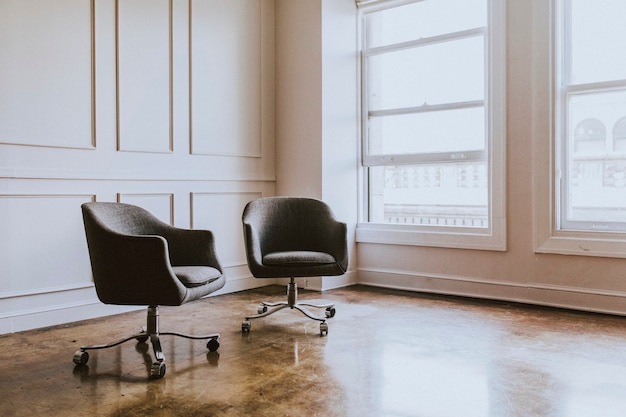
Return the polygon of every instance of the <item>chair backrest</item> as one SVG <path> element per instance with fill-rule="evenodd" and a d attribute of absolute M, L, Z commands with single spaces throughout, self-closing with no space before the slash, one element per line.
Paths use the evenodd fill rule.
<path fill-rule="evenodd" d="M 92 202 L 81 205 L 96 293 L 101 301 L 108 304 L 151 305 L 179 305 L 185 296 L 185 287 L 172 277 L 166 240 L 155 232 L 159 224 L 165 224 L 141 207 L 126 204 L 103 202 Z"/>
<path fill-rule="evenodd" d="M 328 226 L 337 222 L 330 208 L 323 202 L 315 199 L 307 198 L 279 197 L 269 197 L 251 201 L 246 207 L 243 214 L 243 222 L 250 225 L 255 230 L 258 237 L 262 253 L 299 250 L 326 251 L 331 238 L 328 234 Z"/>
<path fill-rule="evenodd" d="M 161 221 L 145 209 L 129 204 L 101 202 L 83 203 L 82 208 L 85 229 L 94 282 L 99 299 L 108 304 L 153 305 L 168 305 L 175 306 L 201 297 L 219 289 L 224 285 L 225 279 L 216 256 L 212 232 L 205 230 L 193 230 L 179 229 Z M 185 285 L 191 281 L 184 277 L 190 273 L 194 274 L 192 281 L 206 282 L 202 285 Z M 191 273 L 189 267 L 195 268 Z M 201 275 L 199 280 L 197 274 Z"/>
<path fill-rule="evenodd" d="M 135 235 L 155 234 L 156 226 L 162 222 L 148 211 L 140 207 L 128 204 L 104 202 L 88 203 L 83 205 L 83 214 L 87 227 L 87 223 L 122 234 Z"/>

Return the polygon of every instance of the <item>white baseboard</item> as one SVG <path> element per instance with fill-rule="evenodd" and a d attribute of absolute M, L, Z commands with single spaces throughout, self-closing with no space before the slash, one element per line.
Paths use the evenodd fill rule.
<path fill-rule="evenodd" d="M 402 271 L 363 269 L 358 271 L 350 271 L 343 276 L 312 279 L 307 289 L 323 291 L 357 284 L 408 291 L 460 296 L 522 303 L 618 315 L 626 315 L 626 293 L 617 291 L 604 291 L 575 287 L 501 281 L 490 281 L 466 277 L 413 273 Z M 4 334 L 62 324 L 143 309 L 145 307 L 104 305 L 98 301 L 93 287 L 62 289 L 41 294 L 6 296 L 0 297 L 0 334 Z M 282 282 L 281 280 L 263 279 L 256 279 L 250 276 L 239 276 L 235 279 L 230 278 L 222 289 L 210 295 L 209 297 L 252 289 Z"/>
<path fill-rule="evenodd" d="M 132 311 L 145 308 L 140 306 L 122 306 L 106 305 L 97 300 L 93 302 L 87 301 L 83 303 L 74 305 L 70 304 L 50 306 L 44 309 L 20 311 L 16 312 L 4 317 L 0 317 L 0 334 L 12 333 L 17 332 L 67 323 L 101 317 Z"/>
<path fill-rule="evenodd" d="M 322 286 L 321 290 L 324 291 L 339 288 L 345 287 L 358 284 L 358 276 L 356 271 L 349 271 L 343 275 L 331 277 L 324 277 L 322 281 Z"/>
<path fill-rule="evenodd" d="M 127 306 L 105 305 L 98 300 L 93 286 L 86 286 L 78 288 L 62 288 L 41 293 L 8 295 L 0 296 L 0 334 L 5 334 L 68 323 L 144 309 L 144 306 Z M 273 284 L 275 280 L 255 279 L 251 277 L 239 277 L 236 279 L 228 280 L 223 288 L 209 296 L 231 293 Z"/>
<path fill-rule="evenodd" d="M 324 291 L 358 284 L 357 275 L 357 271 L 349 271 L 344 274 L 339 276 L 310 277 L 306 278 L 296 278 L 295 280 L 299 288 L 315 291 Z M 287 279 L 278 279 L 277 283 L 286 285 L 290 281 Z"/>
<path fill-rule="evenodd" d="M 513 302 L 617 315 L 626 315 L 626 293 L 618 291 L 605 291 L 576 287 L 501 281 L 491 281 L 465 277 L 412 273 L 404 271 L 370 270 L 359 270 L 359 284 L 378 287 L 418 292 L 469 297 Z"/>

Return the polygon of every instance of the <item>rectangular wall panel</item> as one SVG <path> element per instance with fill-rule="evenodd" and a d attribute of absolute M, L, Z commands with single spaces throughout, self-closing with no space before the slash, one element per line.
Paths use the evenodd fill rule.
<path fill-rule="evenodd" d="M 91 271 L 80 205 L 85 202 L 92 201 L 93 197 L 88 195 L 0 195 L 0 231 L 0 251 L 2 258 L 0 265 L 0 297 L 9 294 L 34 294 L 39 292 L 91 283 Z"/>
<path fill-rule="evenodd" d="M 172 109 L 171 96 L 172 88 L 171 65 L 171 31 L 172 17 L 171 0 L 116 0 L 117 36 L 117 78 L 118 150 L 153 152 L 172 152 Z"/>
<path fill-rule="evenodd" d="M 228 282 L 222 293 L 269 285 L 269 280 L 256 280 L 249 274 L 243 248 L 241 213 L 247 200 L 275 193 L 274 28 L 274 0 L 0 0 L 0 254 L 0 334 L 99 316 L 121 311 L 96 299 L 80 207 L 86 201 L 118 201 L 143 207 L 163 221 L 178 227 L 213 229 L 217 247 Z M 195 100 L 195 123 L 199 141 L 192 141 L 191 101 Z"/>
<path fill-rule="evenodd" d="M 165 223 L 172 225 L 174 224 L 174 198 L 173 194 L 118 194 L 118 202 L 136 205 L 145 209 Z"/>
<path fill-rule="evenodd" d="M 0 5 L 0 143 L 5 143 L 57 147 L 92 148 L 95 143 L 93 124 L 94 103 L 93 90 L 93 0 L 1 0 Z"/>
<path fill-rule="evenodd" d="M 260 0 L 190 0 L 190 20 L 191 118 L 192 153 L 199 154 L 249 156 L 261 156 L 261 55 L 262 33 Z"/>
<path fill-rule="evenodd" d="M 261 197 L 261 193 L 249 192 L 240 193 L 192 193 L 192 228 L 197 229 L 207 229 L 213 231 L 216 241 L 216 249 L 223 267 L 246 265 L 241 217 L 245 205 L 252 200 Z"/>

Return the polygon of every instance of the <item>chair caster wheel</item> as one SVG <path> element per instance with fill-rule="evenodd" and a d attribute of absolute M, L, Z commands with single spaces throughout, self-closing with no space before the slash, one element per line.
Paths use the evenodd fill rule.
<path fill-rule="evenodd" d="M 138 343 L 144 343 L 149 339 L 149 335 L 147 335 L 146 331 L 146 327 L 142 327 L 139 332 L 139 335 L 134 339 L 136 339 Z"/>
<path fill-rule="evenodd" d="M 166 366 L 164 362 L 154 362 L 151 368 L 150 376 L 153 378 L 158 379 L 164 377 L 164 376 L 166 372 Z"/>
<path fill-rule="evenodd" d="M 335 316 L 336 311 L 334 307 L 327 307 L 325 311 L 325 315 L 327 318 L 331 318 Z"/>
<path fill-rule="evenodd" d="M 260 305 L 257 310 L 258 315 L 259 314 L 263 314 L 263 313 L 267 312 L 268 308 L 266 305 Z"/>
<path fill-rule="evenodd" d="M 216 339 L 209 339 L 207 343 L 207 348 L 210 352 L 214 352 L 217 351 L 220 345 L 219 341 L 215 338 Z"/>
<path fill-rule="evenodd" d="M 328 325 L 326 322 L 322 322 L 321 324 L 320 322 L 320 336 L 323 336 L 328 334 Z"/>
<path fill-rule="evenodd" d="M 86 365 L 88 361 L 89 357 L 88 351 L 84 351 L 80 350 L 76 352 L 75 353 L 73 357 L 73 362 L 77 365 Z"/>
<path fill-rule="evenodd" d="M 249 333 L 250 331 L 251 326 L 251 322 L 248 320 L 244 320 L 242 323 L 242 332 L 245 333 Z"/>

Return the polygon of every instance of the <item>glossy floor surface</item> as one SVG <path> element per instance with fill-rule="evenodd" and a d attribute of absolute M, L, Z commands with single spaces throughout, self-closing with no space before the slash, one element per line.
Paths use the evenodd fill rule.
<path fill-rule="evenodd" d="M 278 301 L 284 298 L 284 288 L 275 286 L 205 299 L 177 308 L 161 307 L 161 330 L 196 333 L 221 332 L 219 352 L 207 353 L 205 342 L 162 336 L 168 371 L 163 379 L 148 379 L 152 351 L 131 341 L 114 348 L 92 352 L 87 366 L 73 366 L 72 355 L 81 344 L 109 342 L 132 333 L 146 321 L 144 311 L 0 337 L 0 416 L 352 416 L 497 417 L 520 416 L 581 417 L 626 415 L 626 323 L 625 318 L 508 304 L 379 290 L 358 286 L 318 293 L 300 293 L 301 298 L 336 302 L 336 316 L 329 320 L 329 335 L 319 337 L 319 324 L 290 309 L 253 321 L 250 334 L 241 334 L 242 316 L 256 313 L 258 300 Z"/>

